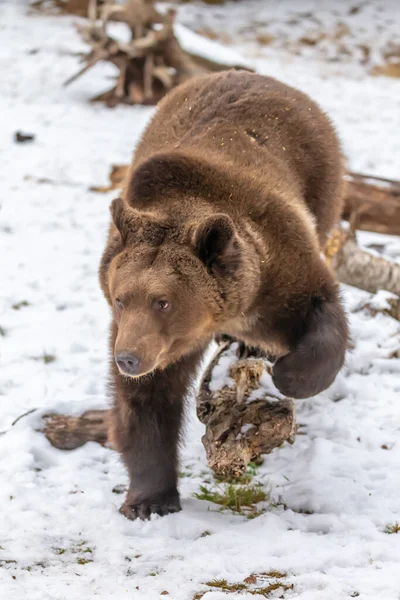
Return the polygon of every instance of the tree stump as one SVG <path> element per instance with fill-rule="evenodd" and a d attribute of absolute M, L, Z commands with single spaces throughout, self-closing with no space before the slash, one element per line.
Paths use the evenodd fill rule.
<path fill-rule="evenodd" d="M 126 0 L 125 4 L 121 4 L 106 2 L 100 6 L 96 0 L 89 0 L 88 19 L 87 23 L 78 23 L 76 27 L 83 40 L 91 47 L 91 51 L 83 57 L 84 66 L 66 81 L 65 86 L 70 84 L 100 61 L 109 61 L 120 70 L 115 87 L 92 99 L 92 101 L 102 101 L 111 106 L 121 103 L 132 104 L 156 104 L 170 89 L 194 76 L 234 67 L 222 64 L 185 51 L 180 45 L 174 33 L 175 10 L 169 9 L 165 15 L 156 10 L 153 0 Z M 127 43 L 108 35 L 107 27 L 110 22 L 123 22 L 129 27 L 131 38 Z M 236 68 L 249 68 L 238 64 Z"/>
<path fill-rule="evenodd" d="M 202 439 L 206 452 L 209 465 L 219 477 L 226 479 L 236 478 L 243 474 L 250 462 L 258 462 L 263 454 L 267 454 L 286 441 L 293 443 L 296 429 L 294 404 L 292 400 L 284 397 L 273 384 L 271 374 L 273 365 L 264 358 L 237 358 L 238 344 L 233 341 L 227 341 L 220 344 L 202 379 L 197 398 L 197 414 L 200 421 L 206 425 L 206 432 Z"/>

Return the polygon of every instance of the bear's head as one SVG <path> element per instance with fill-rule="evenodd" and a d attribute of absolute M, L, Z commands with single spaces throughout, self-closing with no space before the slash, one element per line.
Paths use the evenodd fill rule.
<path fill-rule="evenodd" d="M 119 198 L 112 202 L 111 213 L 117 230 L 116 237 L 117 248 L 107 268 L 107 295 L 113 311 L 118 330 L 114 350 L 115 360 L 121 373 L 133 377 L 138 377 L 160 369 L 203 346 L 219 328 L 222 319 L 229 315 L 231 310 L 240 310 L 237 294 L 242 285 L 239 274 L 243 258 L 242 243 L 231 218 L 225 214 L 212 214 L 188 223 L 177 223 L 164 214 L 137 210 Z"/>

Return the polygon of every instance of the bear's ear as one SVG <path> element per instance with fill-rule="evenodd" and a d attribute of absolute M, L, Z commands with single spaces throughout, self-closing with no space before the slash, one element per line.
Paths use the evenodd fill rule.
<path fill-rule="evenodd" d="M 123 243 L 126 244 L 128 237 L 133 234 L 140 226 L 139 222 L 140 218 L 137 212 L 130 208 L 124 203 L 123 199 L 119 197 L 113 200 L 110 207 L 111 215 L 114 223 L 121 235 Z"/>
<path fill-rule="evenodd" d="M 152 213 L 139 211 L 127 205 L 122 198 L 116 198 L 112 203 L 110 208 L 113 221 L 121 236 L 123 244 L 126 245 L 129 240 L 139 242 L 145 242 L 156 247 L 162 243 L 169 228 L 169 222 L 164 218 Z"/>
<path fill-rule="evenodd" d="M 210 271 L 216 269 L 225 273 L 231 273 L 235 271 L 239 263 L 240 257 L 240 251 L 237 233 L 235 226 L 231 218 L 227 215 L 221 213 L 208 217 L 201 222 L 195 230 L 193 242 L 196 254 Z"/>

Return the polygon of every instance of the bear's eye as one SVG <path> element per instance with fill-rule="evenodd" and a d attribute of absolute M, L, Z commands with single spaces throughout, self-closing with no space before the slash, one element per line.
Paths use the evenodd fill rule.
<path fill-rule="evenodd" d="M 123 302 L 118 298 L 116 298 L 115 303 L 117 307 L 119 310 L 123 310 L 124 306 Z"/>
<path fill-rule="evenodd" d="M 154 308 L 159 311 L 164 312 L 168 310 L 170 306 L 169 302 L 166 300 L 158 300 L 153 302 L 153 308 Z"/>

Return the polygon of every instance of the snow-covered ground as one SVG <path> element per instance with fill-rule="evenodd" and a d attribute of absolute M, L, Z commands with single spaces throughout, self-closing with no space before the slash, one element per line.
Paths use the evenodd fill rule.
<path fill-rule="evenodd" d="M 400 323 L 382 315 L 372 318 L 360 308 L 368 295 L 352 289 L 344 289 L 355 347 L 345 369 L 330 390 L 311 400 L 296 403 L 301 433 L 293 446 L 286 445 L 270 455 L 254 477 L 270 495 L 259 507 L 261 514 L 252 520 L 194 496 L 203 484 L 215 489 L 200 439 L 203 429 L 190 405 L 180 481 L 184 512 L 148 522 L 129 522 L 117 512 L 122 498 L 117 488 L 128 480 L 118 455 L 93 443 L 72 452 L 56 451 L 37 430 L 41 413 L 52 411 L 80 413 L 89 408 L 106 407 L 108 310 L 96 280 L 108 219 L 108 206 L 113 196 L 89 192 L 89 186 L 105 184 L 111 163 L 128 163 L 133 148 L 153 109 L 138 107 L 107 108 L 87 103 L 87 99 L 110 86 L 111 69 L 100 65 L 65 90 L 61 83 L 77 69 L 77 53 L 83 49 L 68 17 L 27 16 L 27 1 L 0 0 L 0 67 L 1 77 L 0 112 L 0 251 L 1 273 L 0 324 L 0 569 L 0 599 L 74 600 L 78 598 L 157 599 L 163 594 L 175 600 L 193 600 L 225 600 L 227 592 L 205 583 L 226 578 L 228 584 L 242 583 L 247 576 L 276 570 L 287 575 L 280 579 L 264 576 L 245 584 L 246 590 L 229 593 L 229 598 L 254 599 L 255 590 L 279 581 L 293 589 L 280 588 L 270 596 L 307 600 L 339 600 L 349 598 L 395 600 L 400 598 L 400 533 L 394 533 L 400 517 Z M 235 50 L 243 53 L 261 72 L 275 76 L 306 91 L 328 111 L 337 126 L 352 169 L 395 178 L 400 178 L 400 80 L 369 77 L 351 57 L 329 64 L 315 51 L 295 56 L 273 45 L 255 47 L 243 33 L 257 16 L 257 3 L 249 1 L 211 10 L 203 5 L 181 7 L 184 24 L 202 14 L 196 28 L 215 28 L 214 10 L 225 16 L 224 29 L 229 34 L 229 23 L 236 23 Z M 289 11 L 296 2 L 259 2 L 259 6 L 276 6 L 282 32 L 290 39 Z M 400 260 L 400 239 L 363 234 L 365 245 L 383 239 L 391 259 Z M 340 15 L 347 25 L 371 31 L 371 8 L 353 15 Z M 318 5 L 325 24 L 343 2 L 307 3 L 317 17 Z M 380 0 L 380 18 L 393 28 L 398 3 Z M 34 143 L 16 144 L 13 137 L 16 130 L 35 134 Z M 378 47 L 380 41 L 371 34 L 368 42 Z M 36 409 L 13 426 L 19 416 Z"/>

